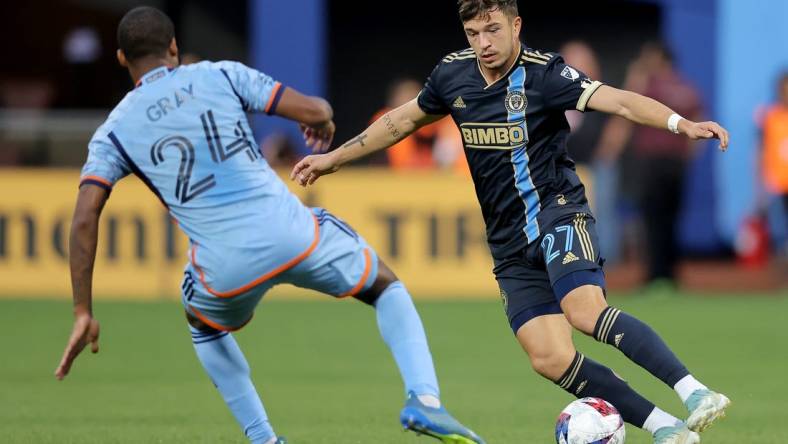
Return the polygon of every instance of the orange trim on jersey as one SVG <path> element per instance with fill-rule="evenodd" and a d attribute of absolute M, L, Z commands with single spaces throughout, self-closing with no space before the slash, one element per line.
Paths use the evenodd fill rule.
<path fill-rule="evenodd" d="M 269 99 L 265 107 L 264 113 L 269 113 L 272 106 L 279 91 L 279 90 L 282 86 L 281 82 L 276 82 L 270 94 Z"/>
<path fill-rule="evenodd" d="M 112 182 L 108 181 L 108 180 L 98 176 L 90 175 L 86 175 L 88 176 L 83 176 L 80 180 L 81 182 L 87 180 L 93 180 L 97 182 L 101 183 L 107 186 L 108 187 L 112 188 L 113 186 Z"/>
<path fill-rule="evenodd" d="M 200 321 L 214 329 L 222 331 L 231 332 L 239 330 L 248 324 L 252 319 L 254 314 L 246 321 L 239 326 L 235 327 L 227 327 L 219 324 L 209 319 L 198 310 L 198 309 L 191 305 L 188 305 L 193 313 Z"/>
<path fill-rule="evenodd" d="M 196 250 L 198 245 L 194 244 L 191 249 L 191 260 L 192 264 L 197 271 L 201 282 L 207 291 L 214 296 L 221 298 L 228 298 L 233 297 L 245 292 L 287 270 L 293 267 L 308 257 L 318 245 L 320 237 L 320 227 L 316 216 L 312 214 L 315 226 L 314 233 L 314 239 L 311 245 L 304 251 L 296 257 L 245 285 L 236 289 L 222 292 L 212 289 L 205 281 L 203 271 L 196 262 Z"/>
<path fill-rule="evenodd" d="M 365 248 L 363 252 L 365 257 L 365 268 L 363 273 L 358 283 L 348 292 L 337 297 L 344 298 L 354 296 L 359 293 L 366 283 L 369 277 L 372 267 L 372 258 L 369 249 Z"/>

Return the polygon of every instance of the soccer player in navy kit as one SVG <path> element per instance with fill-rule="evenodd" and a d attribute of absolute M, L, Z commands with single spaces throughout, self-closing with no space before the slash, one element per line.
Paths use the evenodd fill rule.
<path fill-rule="evenodd" d="M 321 176 L 337 171 L 343 164 L 396 143 L 419 128 L 450 113 L 462 134 L 465 151 L 487 229 L 487 238 L 495 264 L 494 271 L 512 330 L 529 356 L 534 370 L 574 395 L 600 397 L 614 404 L 627 422 L 651 432 L 657 444 L 689 444 L 701 441 L 698 433 L 723 414 L 730 401 L 697 381 L 654 331 L 639 320 L 606 304 L 605 281 L 594 226 L 595 222 L 565 144 L 570 131 L 563 112 L 569 109 L 601 111 L 696 139 L 719 138 L 721 150 L 728 147 L 728 133 L 715 122 L 690 122 L 660 103 L 640 95 L 601 84 L 565 63 L 558 54 L 530 49 L 519 42 L 521 20 L 515 0 L 459 0 L 459 14 L 471 48 L 448 54 L 438 63 L 417 98 L 381 117 L 362 133 L 334 151 L 305 157 L 294 168 L 290 177 L 306 187 Z M 677 391 L 689 412 L 686 423 L 657 408 L 607 368 L 576 351 L 571 338 L 572 327 L 614 347 Z"/>

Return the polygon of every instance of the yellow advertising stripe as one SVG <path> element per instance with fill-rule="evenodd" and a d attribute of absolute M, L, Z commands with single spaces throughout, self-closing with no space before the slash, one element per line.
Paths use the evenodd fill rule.
<path fill-rule="evenodd" d="M 445 299 L 468 298 L 496 298 L 499 290 L 490 271 L 493 266 L 485 236 L 484 220 L 474 199 L 473 183 L 465 175 L 448 172 L 393 172 L 387 169 L 366 168 L 347 171 L 324 185 L 323 193 L 316 193 L 287 180 L 290 190 L 311 205 L 327 208 L 353 226 L 408 285 L 412 292 L 424 298 Z M 0 173 L 0 189 L 24 189 L 26 193 L 0 193 L 0 236 L 6 240 L 0 255 L 0 298 L 70 297 L 67 239 L 74 206 L 75 188 L 80 179 L 79 169 L 58 170 L 12 169 Z M 117 183 L 101 217 L 100 230 L 105 234 L 100 237 L 94 275 L 94 293 L 108 299 L 179 300 L 184 277 L 184 264 L 190 241 L 167 216 L 158 200 L 140 180 L 130 176 Z M 284 284 L 271 290 L 271 297 L 314 298 L 315 293 Z M 375 194 L 357 193 L 359 189 L 374 187 L 380 191 Z"/>

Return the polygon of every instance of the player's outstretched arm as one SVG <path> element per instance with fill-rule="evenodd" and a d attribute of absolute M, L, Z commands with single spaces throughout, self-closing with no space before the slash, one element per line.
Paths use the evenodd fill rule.
<path fill-rule="evenodd" d="M 438 120 L 444 116 L 426 114 L 417 103 L 417 98 L 387 113 L 371 124 L 367 129 L 338 148 L 328 153 L 308 156 L 298 162 L 291 173 L 291 179 L 304 186 L 314 183 L 320 176 L 332 173 L 338 170 L 342 165 L 377 151 L 390 147 L 422 127 Z"/>
<path fill-rule="evenodd" d="M 678 134 L 683 134 L 692 139 L 710 139 L 715 138 L 720 140 L 720 149 L 726 150 L 729 142 L 728 131 L 715 122 L 693 122 L 680 116 L 663 104 L 655 100 L 630 91 L 622 90 L 603 85 L 590 98 L 587 107 L 599 111 L 620 116 L 638 124 L 642 124 L 662 129 L 667 129 Z"/>
<path fill-rule="evenodd" d="M 319 97 L 305 95 L 289 87 L 284 90 L 276 108 L 275 113 L 280 116 L 300 123 L 304 136 L 307 145 L 317 152 L 323 152 L 329 148 L 334 136 L 335 126 L 333 120 L 333 109 L 327 101 Z"/>
<path fill-rule="evenodd" d="M 60 362 L 55 372 L 56 379 L 62 380 L 69 372 L 74 361 L 89 342 L 93 353 L 98 353 L 99 324 L 92 314 L 92 277 L 97 245 L 98 225 L 100 215 L 109 194 L 106 189 L 88 184 L 80 187 L 71 228 L 69 248 L 70 252 L 70 262 L 75 319 L 71 335 Z"/>

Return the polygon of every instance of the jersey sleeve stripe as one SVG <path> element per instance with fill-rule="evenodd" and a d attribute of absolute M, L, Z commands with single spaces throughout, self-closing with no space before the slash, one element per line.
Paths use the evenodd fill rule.
<path fill-rule="evenodd" d="M 443 59 L 444 62 L 450 61 L 459 56 L 470 55 L 468 54 L 473 54 L 474 52 L 473 48 L 467 48 L 463 50 L 451 53 L 445 57 Z"/>
<path fill-rule="evenodd" d="M 522 57 L 521 55 L 521 60 L 530 62 L 542 65 L 547 65 L 547 61 L 541 59 L 533 58 L 523 55 Z"/>
<path fill-rule="evenodd" d="M 591 97 L 603 84 L 602 82 L 598 81 L 593 81 L 590 86 L 586 87 L 584 91 L 578 100 L 576 107 L 577 111 L 585 112 L 587 104 Z"/>
<path fill-rule="evenodd" d="M 524 55 L 531 57 L 536 58 L 542 59 L 546 61 L 549 61 L 553 56 L 549 54 L 538 52 L 540 51 L 524 51 Z"/>
<path fill-rule="evenodd" d="M 230 78 L 229 75 L 226 70 L 222 68 L 223 69 L 220 69 L 222 73 L 225 77 L 230 85 L 233 92 L 239 100 L 244 110 L 247 111 L 249 110 L 249 106 L 243 98 L 237 91 Z"/>
<path fill-rule="evenodd" d="M 191 249 L 190 259 L 193 266 L 198 273 L 199 279 L 205 289 L 211 294 L 219 298 L 229 298 L 237 296 L 295 266 L 304 260 L 314 251 L 318 244 L 320 239 L 320 226 L 317 219 L 313 214 L 314 224 L 314 236 L 312 244 L 304 251 L 294 258 L 274 269 L 264 274 L 253 281 L 236 289 L 222 292 L 211 288 L 206 282 L 203 270 L 199 266 L 196 261 L 196 252 L 198 244 L 194 244 Z"/>
<path fill-rule="evenodd" d="M 133 161 L 117 137 L 113 132 L 109 132 L 108 137 L 126 162 L 131 170 L 159 199 L 165 208 L 169 209 L 169 207 L 159 191 L 148 178 Z"/>
<path fill-rule="evenodd" d="M 284 91 L 280 82 L 276 82 L 271 92 L 271 94 L 265 108 L 265 113 L 269 115 L 275 113 L 278 103 Z"/>
<path fill-rule="evenodd" d="M 108 180 L 98 176 L 92 175 L 88 175 L 81 178 L 80 183 L 80 187 L 84 184 L 92 184 L 98 186 L 107 190 L 107 191 L 111 191 L 113 186 L 112 182 Z"/>

